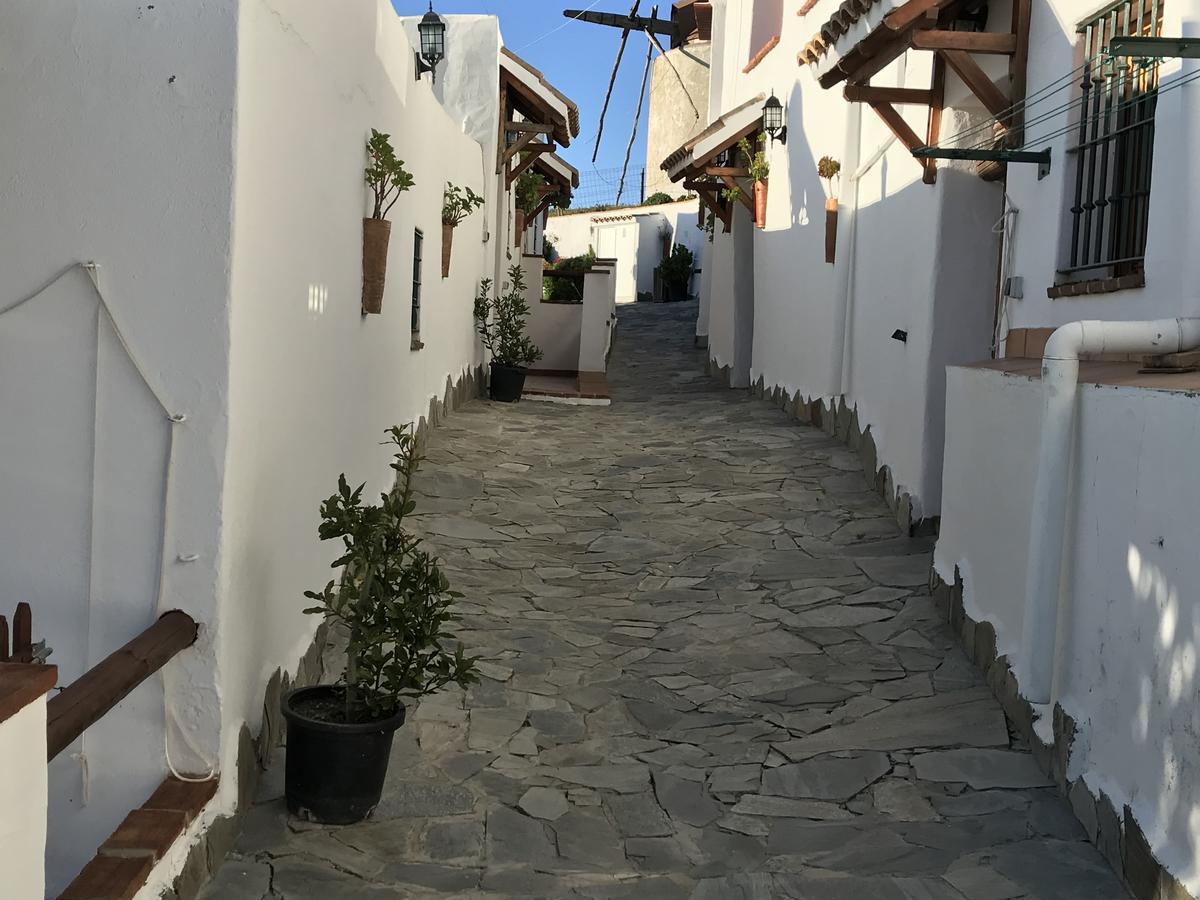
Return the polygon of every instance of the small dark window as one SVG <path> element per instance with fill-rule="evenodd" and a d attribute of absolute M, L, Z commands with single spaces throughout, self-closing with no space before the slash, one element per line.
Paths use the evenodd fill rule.
<path fill-rule="evenodd" d="M 411 314 L 411 329 L 414 339 L 420 335 L 420 327 L 423 243 L 423 234 L 420 229 L 416 229 L 414 235 L 413 272 L 413 280 Z"/>
<path fill-rule="evenodd" d="M 1160 36 L 1164 0 L 1122 0 L 1078 27 L 1084 57 L 1079 120 L 1075 146 L 1068 151 L 1074 156 L 1074 200 L 1070 209 L 1070 247 L 1064 273 L 1078 274 L 1097 269 L 1097 274 L 1120 276 L 1142 272 L 1147 237 L 1155 115 L 1158 86 L 1158 61 L 1108 57 L 1108 41 L 1115 36 Z"/>

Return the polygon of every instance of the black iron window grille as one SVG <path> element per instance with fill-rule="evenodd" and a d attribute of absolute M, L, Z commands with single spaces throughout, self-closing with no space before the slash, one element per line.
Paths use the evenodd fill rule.
<path fill-rule="evenodd" d="M 1068 150 L 1074 157 L 1074 200 L 1070 208 L 1070 245 L 1067 265 L 1060 270 L 1067 275 L 1096 269 L 1098 274 L 1117 276 L 1142 272 L 1147 234 L 1158 79 L 1158 61 L 1108 56 L 1108 42 L 1115 36 L 1161 36 L 1163 0 L 1121 0 L 1079 26 L 1083 55 L 1083 69 L 1076 145 Z"/>
<path fill-rule="evenodd" d="M 420 229 L 416 229 L 414 235 L 413 274 L 413 281 L 411 311 L 411 331 L 414 338 L 420 334 L 421 291 L 422 281 L 423 234 Z"/>

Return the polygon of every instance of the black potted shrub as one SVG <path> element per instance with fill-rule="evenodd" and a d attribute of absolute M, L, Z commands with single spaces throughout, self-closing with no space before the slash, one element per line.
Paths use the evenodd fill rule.
<path fill-rule="evenodd" d="M 687 246 L 676 243 L 670 256 L 664 258 L 659 267 L 659 273 L 666 290 L 668 301 L 683 301 L 688 299 L 688 289 L 693 272 L 694 264 L 694 255 Z"/>
<path fill-rule="evenodd" d="M 508 269 L 508 291 L 493 295 L 491 279 L 483 279 L 474 304 L 474 316 L 483 344 L 492 355 L 489 395 L 493 401 L 515 402 L 520 399 L 527 371 L 526 366 L 542 358 L 542 352 L 525 333 L 525 323 L 530 311 L 525 295 L 526 287 L 521 266 L 514 265 Z"/>
<path fill-rule="evenodd" d="M 458 594 L 451 590 L 438 562 L 404 526 L 404 518 L 413 511 L 413 477 L 421 459 L 409 425 L 389 429 L 389 441 L 396 449 L 391 467 L 398 473 L 397 486 L 376 505 L 362 503 L 363 485 L 351 491 L 344 475 L 339 478 L 338 492 L 321 504 L 320 539 L 342 541 L 344 552 L 331 565 L 344 570 L 340 585 L 331 580 L 323 590 L 304 594 L 318 604 L 305 610 L 344 628 L 348 635 L 346 668 L 338 683 L 294 690 L 284 698 L 282 712 L 288 723 L 286 763 L 286 799 L 289 812 L 297 817 L 326 824 L 351 824 L 369 817 L 381 797 L 394 732 L 405 723 L 405 703 L 453 684 L 464 686 L 476 682 L 475 659 L 466 657 L 461 644 L 451 649 L 448 626 L 459 618 L 451 611 Z"/>

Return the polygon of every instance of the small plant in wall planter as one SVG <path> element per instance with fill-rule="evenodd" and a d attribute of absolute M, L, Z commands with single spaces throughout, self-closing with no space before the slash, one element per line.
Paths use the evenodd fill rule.
<path fill-rule="evenodd" d="M 477 681 L 474 659 L 465 656 L 461 643 L 451 648 L 450 626 L 458 619 L 451 609 L 457 598 L 438 562 L 405 527 L 405 518 L 414 511 L 413 479 L 421 459 L 414 434 L 408 425 L 389 429 L 387 442 L 395 447 L 391 468 L 397 472 L 397 486 L 375 505 L 362 502 L 364 485 L 352 490 L 342 474 L 337 492 L 321 504 L 320 539 L 341 541 L 343 552 L 331 565 L 344 570 L 340 585 L 330 581 L 323 590 L 305 592 L 315 605 L 305 610 L 343 628 L 348 634 L 346 670 L 337 684 L 303 688 L 285 696 L 282 711 L 288 723 L 285 788 L 289 813 L 325 824 L 350 824 L 367 818 L 380 800 L 394 733 L 405 721 L 405 704 L 452 684 L 464 687 Z"/>
<path fill-rule="evenodd" d="M 391 226 L 387 216 L 401 194 L 411 189 L 415 183 L 412 175 L 404 169 L 404 161 L 397 158 L 388 135 L 373 129 L 366 146 L 369 162 L 365 170 L 365 179 L 373 194 L 374 205 L 372 216 L 363 220 L 363 267 L 362 314 L 377 314 L 381 312 L 385 285 L 387 257 Z"/>
<path fill-rule="evenodd" d="M 489 392 L 492 401 L 517 402 L 521 396 L 528 365 L 542 358 L 542 352 L 529 338 L 525 332 L 525 324 L 530 312 L 525 293 L 527 287 L 520 264 L 509 267 L 507 289 L 502 293 L 493 294 L 491 279 L 483 279 L 474 304 L 474 316 L 478 332 L 486 349 L 491 353 Z"/>
<path fill-rule="evenodd" d="M 825 261 L 831 264 L 835 263 L 838 210 L 837 190 L 834 185 L 836 180 L 840 186 L 841 163 L 831 156 L 823 156 L 818 162 L 818 176 L 825 181 L 827 186 L 827 197 L 825 205 L 826 213 Z"/>
<path fill-rule="evenodd" d="M 522 239 L 529 224 L 528 219 L 537 207 L 540 199 L 540 189 L 544 183 L 544 178 L 532 172 L 527 172 L 518 177 L 516 184 L 515 203 L 516 209 L 515 213 L 514 246 L 521 246 Z"/>
<path fill-rule="evenodd" d="M 766 215 L 770 166 L 766 156 L 766 135 L 758 135 L 758 149 L 753 149 L 748 138 L 741 138 L 738 146 L 746 161 L 746 165 L 749 175 L 753 182 L 754 198 L 754 218 L 757 227 L 764 228 L 766 224 Z"/>
<path fill-rule="evenodd" d="M 483 206 L 484 198 L 476 193 L 469 187 L 461 187 L 448 183 L 445 188 L 442 215 L 442 278 L 449 276 L 454 230 L 464 219 Z"/>

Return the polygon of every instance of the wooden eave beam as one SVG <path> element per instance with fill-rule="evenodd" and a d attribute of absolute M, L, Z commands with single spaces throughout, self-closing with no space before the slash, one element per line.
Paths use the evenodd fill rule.
<path fill-rule="evenodd" d="M 1011 100 L 1014 105 L 1024 103 L 1026 96 L 1029 33 L 1031 13 L 1031 0 L 1013 0 L 1011 24 L 1016 44 L 1014 53 L 1009 63 Z M 1023 145 L 1024 111 L 1023 106 L 1014 112 L 1007 124 L 1013 144 L 1017 146 Z"/>
<path fill-rule="evenodd" d="M 552 126 L 524 121 L 507 121 L 504 126 L 506 131 L 528 132 L 532 132 L 536 134 L 550 134 L 554 130 Z"/>
<path fill-rule="evenodd" d="M 958 50 L 970 53 L 1013 55 L 1017 48 L 1017 38 L 1015 34 L 999 32 L 972 32 L 931 29 L 923 29 L 912 32 L 912 48 L 922 50 Z"/>
<path fill-rule="evenodd" d="M 906 104 L 929 105 L 933 98 L 932 91 L 923 89 L 884 87 L 876 87 L 865 85 L 848 84 L 844 89 L 844 98 L 850 102 L 880 102 L 896 104 Z"/>
<path fill-rule="evenodd" d="M 527 132 L 522 134 L 513 144 L 505 149 L 502 155 L 502 164 L 507 163 L 522 150 L 529 146 L 537 137 L 539 133 L 533 132 Z"/>
<path fill-rule="evenodd" d="M 1003 114 L 1012 106 L 1009 98 L 1000 90 L 967 52 L 960 50 L 941 50 L 937 52 L 945 59 L 947 64 L 962 80 L 984 106 L 1001 124 L 1005 124 Z"/>
<path fill-rule="evenodd" d="M 704 175 L 708 176 L 721 178 L 726 177 L 749 177 L 750 174 L 748 169 L 744 167 L 722 167 L 713 166 L 709 167 L 705 167 L 703 171 Z"/>

